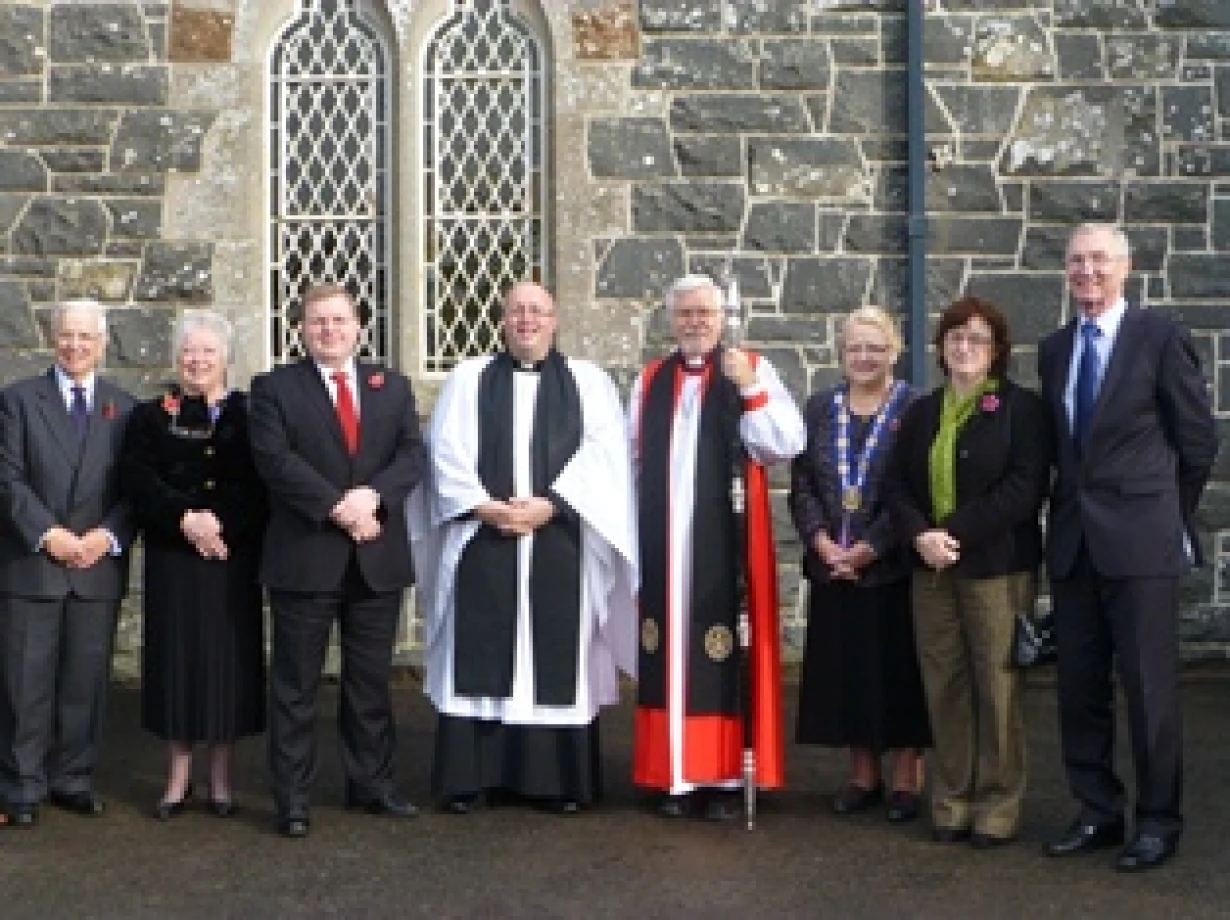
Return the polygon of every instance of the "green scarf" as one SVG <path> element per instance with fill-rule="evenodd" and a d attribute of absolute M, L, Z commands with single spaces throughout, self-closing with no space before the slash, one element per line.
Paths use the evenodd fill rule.
<path fill-rule="evenodd" d="M 997 389 L 999 381 L 989 377 L 969 395 L 959 399 L 950 386 L 945 386 L 938 430 L 931 447 L 929 458 L 929 473 L 934 521 L 940 525 L 956 508 L 956 483 L 955 446 L 958 433 L 971 416 L 980 397 L 985 393 Z"/>

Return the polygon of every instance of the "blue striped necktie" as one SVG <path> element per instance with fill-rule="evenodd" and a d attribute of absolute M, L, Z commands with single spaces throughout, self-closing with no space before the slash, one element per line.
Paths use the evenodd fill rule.
<path fill-rule="evenodd" d="M 1073 435 L 1077 453 L 1081 452 L 1090 427 L 1098 391 L 1099 359 L 1095 343 L 1101 333 L 1100 327 L 1092 321 L 1086 320 L 1081 323 L 1082 350 L 1077 369 L 1077 376 L 1074 401 L 1073 426 Z"/>

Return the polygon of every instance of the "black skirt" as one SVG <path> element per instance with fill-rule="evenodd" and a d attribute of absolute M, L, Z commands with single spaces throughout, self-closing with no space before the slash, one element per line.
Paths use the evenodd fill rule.
<path fill-rule="evenodd" d="M 144 728 L 162 739 L 183 742 L 223 743 L 264 731 L 266 690 L 261 589 L 257 580 L 258 546 L 233 547 L 228 561 L 207 561 L 188 548 L 168 547 L 149 542 L 145 548 L 142 674 L 142 711 Z"/>
<path fill-rule="evenodd" d="M 897 749 L 930 747 L 932 738 L 913 634 L 908 578 L 877 586 L 865 587 L 844 581 L 811 584 L 808 626 L 800 687 L 797 742 L 838 747 L 859 746 L 877 753 Z"/>
<path fill-rule="evenodd" d="M 600 797 L 601 788 L 599 736 L 597 718 L 586 726 L 563 726 L 515 725 L 441 714 L 438 719 L 432 780 L 433 793 L 440 798 L 470 796 L 489 791 L 497 791 L 534 799 L 568 799 L 583 805 L 592 803 Z"/>

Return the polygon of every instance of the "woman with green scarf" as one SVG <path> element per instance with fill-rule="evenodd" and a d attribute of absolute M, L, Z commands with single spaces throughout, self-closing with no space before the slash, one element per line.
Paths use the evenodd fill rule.
<path fill-rule="evenodd" d="M 897 441 L 885 475 L 885 499 L 902 542 L 914 549 L 912 608 L 917 649 L 934 739 L 930 806 L 934 839 L 945 844 L 969 840 L 978 848 L 1011 842 L 1018 830 L 1026 776 L 1020 676 L 1009 661 L 1015 611 L 1033 604 L 1042 547 L 1039 513 L 1046 492 L 1051 456 L 1051 434 L 1042 399 L 1006 378 L 1011 347 L 1008 325 L 998 308 L 970 296 L 951 305 L 940 318 L 933 345 L 947 382 L 913 403 L 902 418 Z"/>

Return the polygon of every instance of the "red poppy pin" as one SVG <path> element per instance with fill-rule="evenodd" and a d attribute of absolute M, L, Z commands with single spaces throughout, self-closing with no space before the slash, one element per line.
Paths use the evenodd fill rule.
<path fill-rule="evenodd" d="M 368 376 L 368 384 L 373 389 L 379 389 L 385 384 L 385 378 L 383 373 L 379 372 L 375 372 Z"/>
<path fill-rule="evenodd" d="M 992 392 L 988 392 L 981 397 L 980 405 L 981 411 L 989 413 L 994 412 L 1000 407 L 1000 400 L 996 394 Z"/>
<path fill-rule="evenodd" d="M 117 414 L 117 408 L 114 401 L 108 400 L 101 406 L 101 415 L 104 420 L 112 420 L 116 418 Z"/>
<path fill-rule="evenodd" d="M 162 399 L 161 404 L 163 410 L 173 417 L 177 416 L 180 406 L 180 402 L 177 396 L 172 393 L 166 393 Z"/>

